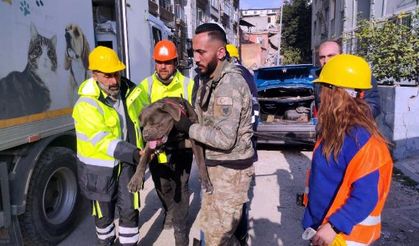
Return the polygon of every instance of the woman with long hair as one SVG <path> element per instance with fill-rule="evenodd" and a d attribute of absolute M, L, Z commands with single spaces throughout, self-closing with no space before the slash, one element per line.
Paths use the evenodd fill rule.
<path fill-rule="evenodd" d="M 379 131 L 369 107 L 362 98 L 363 90 L 371 88 L 371 71 L 367 62 L 359 56 L 343 54 L 334 57 L 324 66 L 319 77 L 315 82 L 323 86 L 320 97 L 321 103 L 318 116 L 318 140 L 314 149 L 311 169 L 309 173 L 306 206 L 303 219 L 303 229 L 311 228 L 317 231 L 311 239 L 312 245 L 333 245 L 339 242 L 345 245 L 368 245 L 379 238 L 381 227 L 381 212 L 389 191 L 393 164 L 386 141 Z"/>

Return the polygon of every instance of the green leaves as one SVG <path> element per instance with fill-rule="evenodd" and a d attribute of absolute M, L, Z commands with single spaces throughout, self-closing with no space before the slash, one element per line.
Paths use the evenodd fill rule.
<path fill-rule="evenodd" d="M 282 38 L 281 55 L 284 57 L 282 63 L 285 64 L 311 63 L 311 5 L 308 0 L 293 0 L 295 1 L 284 2 L 283 11 Z"/>
<path fill-rule="evenodd" d="M 357 46 L 357 54 L 366 58 L 372 65 L 373 73 L 377 80 L 383 83 L 392 84 L 395 82 L 408 81 L 414 81 L 419 82 L 419 31 L 418 27 L 419 17 L 418 10 L 410 16 L 398 16 L 392 19 L 384 21 L 370 20 L 360 20 L 355 35 Z M 404 18 L 410 18 L 410 26 L 402 24 Z"/>

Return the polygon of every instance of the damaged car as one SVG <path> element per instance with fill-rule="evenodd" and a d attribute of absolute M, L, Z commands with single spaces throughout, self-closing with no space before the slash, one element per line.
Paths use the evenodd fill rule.
<path fill-rule="evenodd" d="M 315 143 L 316 135 L 316 125 L 317 121 L 314 97 L 313 81 L 318 68 L 309 64 L 300 64 L 298 65 L 289 65 L 261 68 L 254 71 L 254 75 L 258 92 L 258 98 L 260 106 L 260 117 L 258 127 L 255 133 L 258 143 L 271 144 L 307 144 L 311 145 Z"/>

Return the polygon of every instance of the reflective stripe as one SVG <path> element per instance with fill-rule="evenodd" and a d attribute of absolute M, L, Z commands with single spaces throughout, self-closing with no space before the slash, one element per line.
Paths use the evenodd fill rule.
<path fill-rule="evenodd" d="M 106 234 L 101 234 L 97 233 L 97 237 L 101 240 L 105 240 L 114 236 L 115 236 L 115 227 L 112 231 Z"/>
<path fill-rule="evenodd" d="M 252 125 L 254 122 L 255 124 L 256 119 L 255 115 L 252 115 L 251 120 Z"/>
<path fill-rule="evenodd" d="M 151 94 L 153 82 L 152 76 L 150 76 L 147 78 L 148 84 L 148 93 L 149 101 L 151 104 Z"/>
<path fill-rule="evenodd" d="M 255 110 L 253 111 L 255 116 L 259 116 L 259 114 L 260 114 L 258 110 Z"/>
<path fill-rule="evenodd" d="M 107 152 L 108 155 L 113 157 L 114 155 L 115 150 L 118 143 L 122 141 L 123 140 L 117 139 L 119 140 L 114 140 L 110 143 L 108 147 Z"/>
<path fill-rule="evenodd" d="M 369 244 L 359 243 L 361 242 L 350 241 L 346 241 L 346 245 L 349 246 L 366 246 Z"/>
<path fill-rule="evenodd" d="M 95 145 L 100 141 L 106 137 L 108 134 L 109 136 L 109 132 L 102 131 L 102 132 L 97 133 L 96 135 L 92 137 L 91 142 L 94 146 Z"/>
<path fill-rule="evenodd" d="M 134 209 L 139 210 L 140 206 L 141 208 L 140 200 L 138 192 L 135 192 L 133 195 L 133 199 L 134 205 L 133 203 Z"/>
<path fill-rule="evenodd" d="M 139 231 L 138 227 L 129 227 L 119 226 L 119 233 L 122 234 L 120 233 L 125 234 L 134 234 L 139 232 Z"/>
<path fill-rule="evenodd" d="M 184 93 L 183 98 L 187 100 L 188 101 L 189 101 L 188 98 L 188 87 L 190 80 L 188 77 L 184 76 L 184 81 L 183 85 Z"/>
<path fill-rule="evenodd" d="M 111 232 L 114 228 L 114 224 L 113 223 L 108 226 L 104 228 L 100 228 L 96 226 L 96 231 L 97 233 L 101 233 L 102 234 Z"/>
<path fill-rule="evenodd" d="M 78 140 L 82 140 L 83 141 L 88 142 L 89 140 L 88 136 L 83 133 L 76 131 L 76 136 Z"/>
<path fill-rule="evenodd" d="M 304 190 L 305 195 L 306 194 L 309 194 L 309 187 L 306 186 Z"/>
<path fill-rule="evenodd" d="M 101 219 L 103 216 L 99 202 L 99 201 L 96 200 L 94 203 L 96 208 L 96 211 L 98 219 Z"/>
<path fill-rule="evenodd" d="M 83 141 L 93 143 L 91 144 L 95 145 L 104 138 L 108 135 L 110 134 L 107 132 L 105 132 L 103 131 L 98 133 L 90 140 L 88 136 L 83 133 L 79 132 L 76 132 L 77 139 Z"/>
<path fill-rule="evenodd" d="M 130 237 L 126 237 L 120 234 L 119 237 L 119 242 L 122 244 L 130 244 L 137 243 L 139 240 L 139 233 L 138 233 L 135 235 Z"/>
<path fill-rule="evenodd" d="M 97 109 L 102 115 L 104 114 L 103 110 L 99 105 L 97 101 L 91 98 L 85 97 L 80 97 L 77 102 L 77 104 L 81 102 L 83 102 L 87 103 L 96 108 L 97 108 Z"/>
<path fill-rule="evenodd" d="M 78 155 L 77 154 L 78 159 L 84 163 L 88 165 L 98 166 L 105 167 L 113 168 L 119 163 L 115 160 L 105 160 L 93 158 L 89 158 Z"/>
<path fill-rule="evenodd" d="M 380 215 L 378 216 L 369 216 L 361 222 L 360 221 L 359 225 L 368 226 L 373 226 L 378 224 L 381 223 L 381 217 Z"/>

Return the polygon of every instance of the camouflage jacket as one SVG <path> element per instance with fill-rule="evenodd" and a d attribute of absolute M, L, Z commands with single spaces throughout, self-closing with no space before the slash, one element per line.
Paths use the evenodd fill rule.
<path fill-rule="evenodd" d="M 193 124 L 189 131 L 189 136 L 194 139 L 206 145 L 205 155 L 207 165 L 222 165 L 234 168 L 245 168 L 251 164 L 254 151 L 251 140 L 253 134 L 252 125 L 252 96 L 248 86 L 239 69 L 233 64 L 227 61 L 225 61 L 218 66 L 210 79 L 206 81 L 200 81 L 195 103 L 195 109 L 199 118 L 199 124 Z"/>

